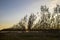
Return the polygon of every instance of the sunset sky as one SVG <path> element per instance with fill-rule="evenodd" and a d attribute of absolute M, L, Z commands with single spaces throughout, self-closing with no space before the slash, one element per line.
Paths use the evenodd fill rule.
<path fill-rule="evenodd" d="M 19 20 L 25 16 L 26 14 L 29 15 L 33 12 L 33 13 L 37 14 L 35 13 L 40 12 L 40 6 L 43 5 L 48 5 L 46 6 L 50 8 L 49 11 L 52 12 L 53 11 L 52 7 L 53 8 L 57 5 L 55 4 L 60 4 L 60 0 L 0 0 L 0 29 L 11 27 L 13 25 L 19 22 Z"/>

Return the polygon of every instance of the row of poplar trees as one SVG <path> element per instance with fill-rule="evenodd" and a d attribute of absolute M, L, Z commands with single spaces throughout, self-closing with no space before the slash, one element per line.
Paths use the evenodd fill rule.
<path fill-rule="evenodd" d="M 51 12 L 49 12 L 49 8 L 46 5 L 45 6 L 41 6 L 40 10 L 41 9 L 41 12 L 40 13 L 41 15 L 38 16 L 38 17 L 33 13 L 28 18 L 27 15 L 26 16 L 25 15 L 23 19 L 20 20 L 20 22 L 16 25 L 13 26 L 13 28 L 19 29 L 24 31 L 24 30 L 26 31 L 27 30 L 27 31 L 31 31 L 31 30 L 41 30 L 41 29 L 60 29 L 60 5 L 57 5 L 54 9 L 54 11 L 51 13 Z M 39 17 L 40 19 L 36 22 L 36 19 Z M 38 14 L 37 15 L 38 15 Z M 36 22 L 36 23 L 35 22 Z M 35 24 L 34 24 L 35 23 Z"/>

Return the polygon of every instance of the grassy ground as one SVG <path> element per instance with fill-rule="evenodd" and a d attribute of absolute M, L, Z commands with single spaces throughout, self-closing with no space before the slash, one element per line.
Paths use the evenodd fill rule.
<path fill-rule="evenodd" d="M 51 32 L 45 31 L 47 32 L 41 31 L 38 32 L 36 31 L 25 32 L 17 31 L 0 31 L 0 40 L 60 40 L 60 31 L 56 32 Z"/>

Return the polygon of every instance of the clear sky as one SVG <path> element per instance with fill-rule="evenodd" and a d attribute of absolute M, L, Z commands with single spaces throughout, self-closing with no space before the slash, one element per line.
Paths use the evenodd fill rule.
<path fill-rule="evenodd" d="M 60 4 L 60 0 L 0 0 L 0 29 L 7 28 L 19 22 L 19 20 L 25 16 L 26 14 L 29 15 L 33 12 L 34 13 L 40 12 L 40 6 L 43 5 L 47 5 L 50 9 L 50 11 L 54 11 L 52 10 L 51 9 L 57 5 L 55 4 Z"/>

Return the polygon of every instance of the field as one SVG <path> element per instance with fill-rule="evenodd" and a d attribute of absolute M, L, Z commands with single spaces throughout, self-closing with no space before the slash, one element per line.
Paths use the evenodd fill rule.
<path fill-rule="evenodd" d="M 36 31 L 32 31 L 28 32 L 22 31 L 24 32 L 20 31 L 0 31 L 0 40 L 60 40 L 60 31 L 55 31 L 57 32 L 52 31 L 54 32 L 44 31 L 38 31 L 40 32 Z"/>

